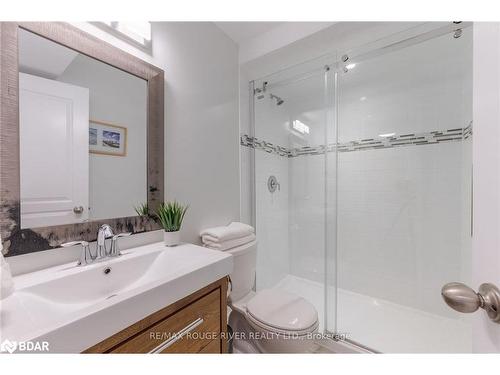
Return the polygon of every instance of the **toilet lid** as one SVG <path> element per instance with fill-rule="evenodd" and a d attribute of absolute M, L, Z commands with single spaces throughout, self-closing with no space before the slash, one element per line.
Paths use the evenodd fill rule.
<path fill-rule="evenodd" d="M 269 326 L 288 331 L 303 331 L 317 325 L 318 315 L 316 310 L 313 305 L 303 298 L 293 294 L 271 289 L 259 291 L 247 304 L 247 313 L 253 318 Z"/>

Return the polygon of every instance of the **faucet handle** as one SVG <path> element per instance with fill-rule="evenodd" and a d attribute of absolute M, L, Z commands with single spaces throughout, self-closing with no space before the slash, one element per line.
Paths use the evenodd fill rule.
<path fill-rule="evenodd" d="M 59 246 L 64 247 L 70 247 L 78 245 L 82 245 L 84 247 L 88 247 L 89 245 L 90 244 L 86 241 L 80 240 L 82 241 L 74 241 L 63 243 Z"/>
<path fill-rule="evenodd" d="M 125 233 L 120 233 L 116 235 L 115 234 L 112 238 L 112 240 L 116 240 L 117 238 L 129 236 L 133 233 L 131 232 L 123 232 Z"/>
<path fill-rule="evenodd" d="M 96 257 L 91 254 L 89 243 L 86 241 L 80 240 L 82 241 L 74 241 L 68 242 L 61 244 L 61 247 L 70 247 L 78 245 L 82 245 L 83 248 L 78 263 L 78 265 L 86 265 L 93 262 L 94 261 Z"/>
<path fill-rule="evenodd" d="M 121 233 L 113 236 L 112 238 L 111 249 L 109 255 L 111 257 L 115 257 L 121 255 L 121 254 L 118 247 L 118 238 L 129 236 L 133 233 L 129 232 L 124 232 L 126 233 Z"/>

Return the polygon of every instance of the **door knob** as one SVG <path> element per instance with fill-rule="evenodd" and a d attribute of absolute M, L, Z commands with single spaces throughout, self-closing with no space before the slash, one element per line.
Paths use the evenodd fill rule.
<path fill-rule="evenodd" d="M 76 214 L 82 214 L 84 210 L 84 207 L 82 206 L 76 206 L 73 208 L 73 212 Z"/>
<path fill-rule="evenodd" d="M 450 307 L 457 311 L 464 313 L 471 313 L 476 311 L 480 308 L 484 309 L 487 313 L 490 319 L 496 323 L 500 323 L 500 291 L 495 285 L 488 283 L 481 284 L 478 292 L 476 292 L 465 284 L 457 282 L 452 282 L 443 286 L 441 293 L 444 300 Z"/>

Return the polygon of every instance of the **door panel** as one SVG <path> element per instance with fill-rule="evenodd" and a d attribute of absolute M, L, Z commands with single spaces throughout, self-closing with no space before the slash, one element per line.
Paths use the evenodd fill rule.
<path fill-rule="evenodd" d="M 88 132 L 89 110 L 89 93 L 88 89 L 26 74 L 20 73 L 20 140 L 21 190 L 21 227 L 27 228 L 83 222 L 88 219 Z M 74 213 L 74 207 L 83 207 L 83 213 Z M 32 152 L 39 149 L 43 144 L 44 153 Z"/>
<path fill-rule="evenodd" d="M 473 240 L 472 283 L 471 287 L 475 290 L 483 283 L 492 283 L 500 287 L 500 134 L 500 23 L 474 23 L 473 48 L 474 65 L 473 72 L 473 115 L 474 125 L 473 148 L 473 179 L 474 183 L 473 196 Z M 480 309 L 473 314 L 473 352 L 500 352 L 500 324 L 490 321 L 484 310 Z"/>

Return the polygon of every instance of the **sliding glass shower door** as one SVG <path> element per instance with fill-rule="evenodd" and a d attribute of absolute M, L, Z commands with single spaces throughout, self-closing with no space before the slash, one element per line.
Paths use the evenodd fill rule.
<path fill-rule="evenodd" d="M 387 42 L 377 41 L 377 47 L 346 55 L 317 63 L 315 70 L 302 67 L 303 74 L 284 72 L 253 82 L 253 134 L 242 135 L 242 145 L 251 149 L 254 157 L 254 203 L 258 245 L 256 289 L 275 288 L 300 295 L 314 305 L 320 318 L 320 332 L 335 333 L 356 345 L 378 352 L 471 352 L 471 317 L 449 309 L 440 298 L 441 287 L 450 281 L 469 283 L 471 267 L 472 27 L 450 25 L 421 33 L 411 31 L 392 37 Z"/>
<path fill-rule="evenodd" d="M 449 309 L 443 302 L 440 295 L 441 287 L 451 280 L 468 283 L 471 269 L 471 132 L 472 110 L 472 32 L 472 27 L 426 38 L 416 43 L 373 51 L 357 57 L 344 56 L 338 75 L 338 116 L 337 223 L 336 234 L 337 310 L 327 312 L 337 318 L 337 332 L 346 333 L 350 340 L 376 351 L 387 352 L 471 352 L 471 343 L 469 317 Z"/>

